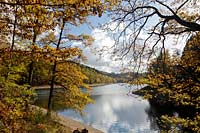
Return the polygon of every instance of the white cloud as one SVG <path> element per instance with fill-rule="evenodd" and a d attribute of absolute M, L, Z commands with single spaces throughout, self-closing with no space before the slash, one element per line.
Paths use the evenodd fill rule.
<path fill-rule="evenodd" d="M 118 43 L 116 47 L 115 45 L 115 41 L 111 33 L 115 34 L 116 35 L 124 28 L 124 24 L 120 24 L 119 28 L 116 30 L 112 32 L 96 28 L 91 31 L 91 35 L 95 40 L 92 46 L 88 47 L 83 47 L 80 42 L 76 42 L 72 45 L 74 46 L 81 47 L 83 50 L 84 55 L 86 56 L 88 60 L 86 64 L 99 70 L 109 72 L 120 72 L 123 68 L 127 68 L 127 70 L 132 70 L 130 71 L 136 70 L 138 69 L 134 69 L 134 64 L 136 64 L 136 62 L 132 60 L 132 64 L 129 64 L 133 58 L 133 54 L 134 52 L 131 47 L 131 49 L 127 55 L 122 59 L 124 60 L 120 60 L 122 55 L 121 51 L 125 48 L 131 43 L 127 42 L 127 46 L 122 44 L 120 44 L 122 42 L 123 38 L 119 38 L 119 44 Z M 170 54 L 173 54 L 175 50 L 176 51 L 182 52 L 185 45 L 185 42 L 186 38 L 180 38 L 178 39 L 173 36 L 167 36 L 165 42 L 165 48 L 169 50 Z M 147 33 L 142 30 L 139 36 L 138 35 L 139 40 L 137 42 L 137 49 L 141 49 L 143 45 L 144 41 L 148 36 Z M 148 41 L 148 46 L 144 49 L 147 51 L 151 49 L 155 43 L 157 38 L 153 38 Z M 142 59 L 143 64 L 140 65 L 142 72 L 146 67 L 147 61 L 147 57 Z M 157 52 L 158 54 L 160 48 L 162 47 L 162 42 L 159 42 L 157 46 L 156 45 Z M 126 34 L 128 38 L 132 32 L 130 28 L 127 28 Z M 110 25 L 110 27 L 113 31 L 117 25 L 118 24 L 114 23 Z M 116 52 L 115 55 L 112 53 L 116 51 L 116 49 L 120 50 Z"/>
<path fill-rule="evenodd" d="M 75 47 L 81 47 L 82 49 L 83 45 L 82 42 L 73 42 L 72 46 Z"/>
<path fill-rule="evenodd" d="M 88 47 L 84 47 L 83 50 L 84 55 L 86 56 L 88 60 L 86 63 L 88 65 L 102 71 L 111 72 L 119 72 L 120 68 L 119 67 L 119 63 L 118 61 L 114 61 L 111 57 L 113 50 L 112 46 L 114 45 L 114 40 L 109 37 L 108 33 L 102 30 L 98 29 L 94 29 L 91 33 L 92 36 L 95 40 L 92 46 Z M 72 45 L 75 46 L 81 47 L 81 43 L 76 42 Z M 98 52 L 101 51 L 103 52 Z"/>

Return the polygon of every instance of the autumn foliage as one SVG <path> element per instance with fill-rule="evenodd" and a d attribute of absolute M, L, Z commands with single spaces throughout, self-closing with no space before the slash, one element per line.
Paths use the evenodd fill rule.
<path fill-rule="evenodd" d="M 166 54 L 162 56 L 157 57 L 157 59 L 152 61 L 149 66 L 149 71 L 147 77 L 140 80 L 140 82 L 148 85 L 147 89 L 141 91 L 144 95 L 144 97 L 148 99 L 161 105 L 172 106 L 176 108 L 186 109 L 190 109 L 190 114 L 194 114 L 192 116 L 188 116 L 184 114 L 182 117 L 162 115 L 160 119 L 166 129 L 167 124 L 168 129 L 173 128 L 185 131 L 189 131 L 198 132 L 200 127 L 199 121 L 200 121 L 199 111 L 199 107 L 200 101 L 199 102 L 200 94 L 200 76 L 199 78 L 200 73 L 199 68 L 200 64 L 199 50 L 200 45 L 199 38 L 199 32 L 190 38 L 187 43 L 185 47 L 181 58 L 175 57 L 171 57 L 166 51 Z"/>
<path fill-rule="evenodd" d="M 0 0 L 0 26 L 1 30 L 0 35 L 0 84 L 1 82 L 0 91 L 0 132 L 21 132 L 30 130 L 26 128 L 27 121 L 34 125 L 34 119 L 28 119 L 35 115 L 29 108 L 32 103 L 34 96 L 33 90 L 31 89 L 33 85 L 49 84 L 51 87 L 51 93 L 50 93 L 48 110 L 51 111 L 51 101 L 53 94 L 54 85 L 59 85 L 65 88 L 61 95 L 63 102 L 69 107 L 81 111 L 87 103 L 91 102 L 87 92 L 80 91 L 80 87 L 90 88 L 82 81 L 88 78 L 81 72 L 79 67 L 70 62 L 79 62 L 84 57 L 80 48 L 70 46 L 74 40 L 81 42 L 86 46 L 91 45 L 94 39 L 87 35 L 72 35 L 67 33 L 66 26 L 72 25 L 77 26 L 86 22 L 88 16 L 93 16 L 97 15 L 100 17 L 105 10 L 116 4 L 115 1 L 87 0 L 26 0 Z M 43 128 L 45 127 L 45 123 L 35 123 L 38 127 Z M 55 35 L 55 30 L 56 28 L 59 35 Z M 31 128 L 30 125 L 27 127 Z"/>

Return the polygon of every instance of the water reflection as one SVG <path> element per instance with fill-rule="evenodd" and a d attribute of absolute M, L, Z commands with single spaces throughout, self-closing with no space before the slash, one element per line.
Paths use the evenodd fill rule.
<path fill-rule="evenodd" d="M 75 119 L 92 126 L 102 130 L 102 131 L 113 132 L 121 132 L 121 130 L 128 131 L 134 130 L 136 129 L 140 131 L 145 131 L 143 130 L 149 129 L 149 125 L 148 118 L 144 110 L 148 107 L 148 102 L 146 101 L 140 100 L 142 99 L 133 100 L 133 97 L 129 97 L 125 95 L 107 95 L 103 96 L 93 97 L 96 101 L 96 104 L 88 105 L 85 110 L 86 114 L 85 116 L 81 116 L 72 111 L 61 111 L 60 113 L 64 115 L 69 116 Z"/>
<path fill-rule="evenodd" d="M 100 87 L 95 87 L 93 93 L 92 98 L 95 100 L 95 104 L 91 104 L 86 107 L 84 111 L 86 115 L 82 116 L 72 110 L 62 109 L 56 111 L 58 112 L 62 115 L 63 115 L 67 116 L 84 123 L 108 133 L 142 133 L 157 132 L 158 128 L 157 130 L 156 122 L 150 121 L 147 111 L 150 107 L 148 101 L 142 99 L 133 95 L 127 95 L 127 92 L 131 89 L 135 89 L 137 87 L 133 86 L 130 88 L 130 87 L 126 85 L 113 84 L 113 85 L 102 86 Z"/>

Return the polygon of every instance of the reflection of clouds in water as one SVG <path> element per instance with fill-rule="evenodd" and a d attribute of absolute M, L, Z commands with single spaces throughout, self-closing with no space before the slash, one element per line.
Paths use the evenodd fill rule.
<path fill-rule="evenodd" d="M 105 102 L 102 107 L 102 113 L 100 113 L 104 116 L 101 116 L 100 114 L 101 120 L 104 124 L 105 123 L 111 120 L 114 121 L 118 120 L 117 119 L 117 117 L 113 111 L 113 108 L 111 107 L 109 102 Z M 105 119 L 102 120 L 103 117 Z M 100 111 L 100 108 L 99 109 Z"/>
<path fill-rule="evenodd" d="M 113 123 L 110 127 L 107 132 L 112 133 L 128 133 L 129 131 L 129 126 L 127 124 L 119 123 Z"/>
<path fill-rule="evenodd" d="M 150 124 L 147 121 L 147 116 L 144 110 L 148 104 L 146 101 L 138 101 L 138 100 L 131 97 L 125 96 L 116 96 L 118 95 L 111 96 L 105 95 L 107 96 L 102 96 L 101 99 L 99 99 L 101 103 L 106 103 L 106 105 L 107 107 L 109 103 L 109 109 L 113 109 L 108 111 L 110 112 L 103 112 L 99 114 L 96 114 L 95 123 L 96 123 L 103 118 L 107 117 L 108 119 L 109 120 L 104 122 L 108 124 L 109 124 L 109 128 L 111 128 L 108 132 L 112 129 L 113 133 L 115 129 L 115 132 L 122 131 L 124 129 L 129 130 L 133 128 L 134 129 L 140 129 L 141 127 L 145 128 L 149 128 L 147 127 L 143 127 Z M 101 110 L 101 107 L 97 107 L 94 109 L 98 110 Z M 104 117 L 104 113 L 108 114 Z M 116 117 L 111 117 L 111 116 L 115 116 Z M 106 131 L 108 130 L 103 130 Z M 117 120 L 116 118 L 117 116 Z"/>
<path fill-rule="evenodd" d="M 102 95 L 94 96 L 92 97 L 96 100 L 95 104 L 91 104 L 87 106 L 85 110 L 86 114 L 86 116 L 82 117 L 81 116 L 76 114 L 71 111 L 65 111 L 60 113 L 74 118 L 76 118 L 75 119 L 99 129 L 105 132 L 112 133 L 126 133 L 130 132 L 137 133 L 142 132 L 142 133 L 147 131 L 151 132 L 150 127 L 150 122 L 148 121 L 148 117 L 146 113 L 145 114 L 145 109 L 149 106 L 148 102 L 139 98 L 131 97 L 126 96 L 128 95 L 114 95 L 108 94 L 110 95 Z M 106 90 L 99 88 L 98 89 L 99 94 L 102 89 L 103 93 Z M 112 88 L 112 90 L 116 90 L 116 86 Z"/>

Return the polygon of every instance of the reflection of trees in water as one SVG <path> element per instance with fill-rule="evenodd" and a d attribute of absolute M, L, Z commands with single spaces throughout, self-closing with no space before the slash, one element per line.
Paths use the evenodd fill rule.
<path fill-rule="evenodd" d="M 113 123 L 108 130 L 108 133 L 128 133 L 129 131 L 129 127 L 126 127 L 124 124 L 124 126 L 118 123 Z"/>
<path fill-rule="evenodd" d="M 39 90 L 37 98 L 34 104 L 40 107 L 45 108 L 47 109 L 49 94 L 49 90 Z M 63 111 L 70 108 L 65 105 L 61 104 L 61 102 L 59 100 L 63 100 L 59 98 L 59 99 L 56 97 L 57 92 L 62 91 L 63 90 L 58 90 L 58 89 L 52 93 L 54 93 L 54 96 L 52 100 L 52 110 L 55 111 Z"/>
<path fill-rule="evenodd" d="M 61 104 L 57 101 L 53 99 L 52 102 L 52 110 L 55 111 L 63 111 L 67 109 L 67 107 Z M 45 98 L 47 99 L 41 98 L 43 99 L 38 99 L 35 101 L 35 105 L 40 106 L 38 107 L 46 108 L 47 110 L 48 101 L 48 97 Z"/>
<path fill-rule="evenodd" d="M 169 123 L 165 123 L 164 121 L 161 121 L 161 117 L 162 115 L 175 116 L 183 118 L 190 118 L 190 119 L 194 118 L 195 114 L 194 112 L 197 111 L 193 108 L 189 107 L 177 107 L 160 105 L 154 102 L 149 102 L 149 108 L 146 108 L 145 111 L 148 115 L 148 116 L 150 123 L 150 128 L 156 130 L 154 129 L 159 129 L 163 131 L 168 131 L 172 129 L 173 125 L 169 125 Z M 188 131 L 188 129 L 181 129 L 181 127 L 180 126 L 176 127 L 177 130 L 181 130 L 181 132 Z"/>
<path fill-rule="evenodd" d="M 174 116 L 176 112 L 175 109 L 171 108 L 173 107 L 166 106 L 162 106 L 157 104 L 153 102 L 149 102 L 149 106 L 150 104 L 149 108 L 146 108 L 145 111 L 148 115 L 148 116 L 150 123 L 150 128 L 154 130 L 158 130 L 158 129 L 162 130 L 166 130 L 166 131 L 170 130 L 171 126 L 169 125 L 167 125 L 161 121 L 161 116 L 163 115 Z"/>
<path fill-rule="evenodd" d="M 62 99 L 59 97 L 57 95 L 58 92 L 63 91 L 63 89 L 56 89 L 56 91 L 55 89 L 53 93 L 54 95 L 54 96 L 52 100 L 52 109 L 53 111 L 57 111 L 61 112 L 65 110 L 70 109 L 70 107 L 65 106 L 67 105 L 62 104 Z M 36 98 L 35 102 L 34 104 L 40 107 L 47 109 L 49 94 L 49 90 L 47 89 L 43 89 L 45 90 L 38 90 L 36 91 L 38 95 Z M 101 95 L 94 95 L 89 97 L 94 100 L 97 99 L 101 97 Z"/>

